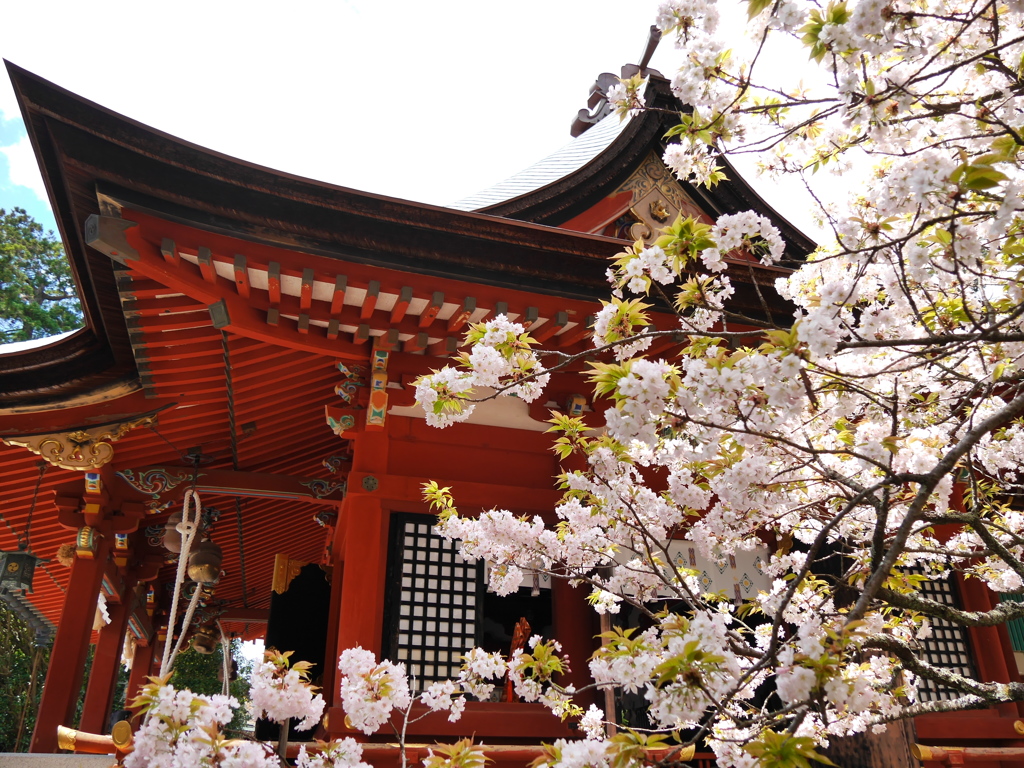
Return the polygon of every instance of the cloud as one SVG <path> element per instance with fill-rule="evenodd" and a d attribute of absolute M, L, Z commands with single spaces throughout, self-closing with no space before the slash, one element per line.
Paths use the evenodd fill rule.
<path fill-rule="evenodd" d="M 40 200 L 47 200 L 46 190 L 29 138 L 25 134 L 14 144 L 0 147 L 0 152 L 6 156 L 9 169 L 9 180 L 12 185 L 29 188 Z"/>

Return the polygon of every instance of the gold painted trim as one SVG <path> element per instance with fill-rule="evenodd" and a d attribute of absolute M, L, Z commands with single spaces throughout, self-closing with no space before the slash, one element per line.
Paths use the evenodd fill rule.
<path fill-rule="evenodd" d="M 156 423 L 156 414 L 152 413 L 134 419 L 100 426 L 82 428 L 64 433 L 50 433 L 35 435 L 0 437 L 0 441 L 8 445 L 23 447 L 53 465 L 63 469 L 85 471 L 96 469 L 110 462 L 114 455 L 114 450 L 110 443 L 117 441 L 132 429 L 139 426 L 150 426 Z"/>
<path fill-rule="evenodd" d="M 911 752 L 914 758 L 923 761 L 932 761 L 934 758 L 930 747 L 916 743 L 911 746 Z"/>
<path fill-rule="evenodd" d="M 274 567 L 272 581 L 272 592 L 279 594 L 283 594 L 288 590 L 292 581 L 307 563 L 302 561 L 290 559 L 288 555 L 282 554 L 275 554 Z"/>
<path fill-rule="evenodd" d="M 63 750 L 75 752 L 77 732 L 76 730 L 60 725 L 57 728 L 57 740 L 58 748 Z"/>
<path fill-rule="evenodd" d="M 116 747 L 123 750 L 132 745 L 133 741 L 133 733 L 131 725 L 128 720 L 120 720 L 114 724 L 111 730 L 111 737 Z"/>

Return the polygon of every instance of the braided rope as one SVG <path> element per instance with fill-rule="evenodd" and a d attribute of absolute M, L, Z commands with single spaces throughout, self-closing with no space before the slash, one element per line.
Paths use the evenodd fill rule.
<path fill-rule="evenodd" d="M 185 579 L 188 559 L 193 542 L 198 534 L 201 511 L 201 507 L 198 493 L 192 488 L 186 490 L 183 499 L 182 520 L 176 527 L 182 536 L 181 547 L 177 567 L 171 607 L 168 622 L 168 639 L 164 646 L 160 671 L 161 677 L 167 674 L 172 668 L 186 631 L 196 607 L 201 590 L 198 585 L 192 597 L 180 632 L 172 653 L 170 640 L 173 635 L 179 600 Z"/>
<path fill-rule="evenodd" d="M 216 622 L 220 635 L 222 654 L 222 694 L 226 696 L 229 695 L 231 657 L 230 654 L 230 640 L 227 638 L 220 620 Z"/>

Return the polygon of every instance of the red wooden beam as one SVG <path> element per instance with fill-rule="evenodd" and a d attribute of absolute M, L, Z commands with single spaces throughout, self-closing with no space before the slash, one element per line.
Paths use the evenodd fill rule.
<path fill-rule="evenodd" d="M 210 249 L 206 247 L 200 247 L 198 250 L 198 264 L 203 278 L 208 282 L 215 283 L 217 279 L 217 275 L 213 260 L 212 253 Z"/>
<path fill-rule="evenodd" d="M 343 500 L 345 493 L 345 477 L 336 475 L 328 480 L 283 475 L 201 468 L 196 478 L 196 490 L 234 496 L 296 500 L 320 505 L 336 505 Z M 180 498 L 185 489 L 191 487 L 194 468 L 181 466 L 151 466 L 133 469 L 131 474 L 136 478 L 144 477 L 148 473 L 157 472 L 166 477 L 182 479 L 177 486 L 157 496 L 160 501 L 174 500 Z M 119 483 L 131 484 L 123 476 L 119 476 Z"/>
<path fill-rule="evenodd" d="M 483 321 L 492 320 L 499 315 L 508 315 L 508 303 L 503 301 L 499 301 L 494 304 L 494 307 L 483 317 Z"/>
<path fill-rule="evenodd" d="M 197 280 L 184 261 L 177 269 L 170 268 L 159 253 L 157 248 L 144 238 L 137 224 L 129 221 L 93 215 L 88 218 L 86 225 L 86 238 L 88 243 L 116 261 L 130 262 L 135 270 L 161 282 L 178 292 L 184 293 L 210 306 L 214 328 L 278 345 L 329 356 L 351 359 L 363 359 L 366 354 L 339 340 L 328 340 L 323 328 L 310 328 L 308 335 L 299 334 L 293 325 L 278 327 L 268 325 L 265 316 L 233 291 L 226 290 L 217 282 Z"/>
<path fill-rule="evenodd" d="M 410 303 L 413 297 L 413 289 L 408 286 L 403 286 L 397 299 L 392 309 L 391 318 L 392 325 L 399 323 L 404 319 Z"/>
<path fill-rule="evenodd" d="M 268 265 L 268 293 L 270 306 L 277 306 L 281 301 L 281 273 L 280 263 L 271 261 Z"/>
<path fill-rule="evenodd" d="M 371 317 L 376 307 L 380 291 L 380 282 L 376 280 L 371 280 L 368 285 L 363 303 L 360 309 L 360 319 L 365 320 Z"/>
<path fill-rule="evenodd" d="M 337 275 L 335 279 L 335 283 L 331 301 L 330 314 L 335 317 L 340 314 L 344 306 L 345 295 L 347 284 L 347 279 L 345 275 Z"/>
<path fill-rule="evenodd" d="M 1024 747 L 976 747 L 928 746 L 914 743 L 911 748 L 911 752 L 914 757 L 924 763 L 934 763 L 953 766 L 978 762 L 994 763 L 1003 762 L 1019 762 L 1024 761 Z"/>
<path fill-rule="evenodd" d="M 460 342 L 454 337 L 448 337 L 428 346 L 428 355 L 436 357 L 450 357 L 456 353 Z"/>
<path fill-rule="evenodd" d="M 565 311 L 559 311 L 554 318 L 550 320 L 536 332 L 530 334 L 537 341 L 542 343 L 566 326 L 568 323 L 568 313 Z"/>
<path fill-rule="evenodd" d="M 234 278 L 238 294 L 244 298 L 249 298 L 251 290 L 247 264 L 245 255 L 236 254 L 234 258 L 233 268 L 234 274 Z"/>
<path fill-rule="evenodd" d="M 190 360 L 195 359 L 199 360 L 209 357 L 215 357 L 219 360 L 223 354 L 223 349 L 220 341 L 210 341 L 206 342 L 197 342 L 193 344 L 177 346 L 149 347 L 135 352 L 138 360 L 147 362 L 166 360 Z"/>
<path fill-rule="evenodd" d="M 122 275 L 118 280 L 118 289 L 122 297 L 138 299 L 151 299 L 175 293 L 167 288 L 167 286 L 154 280 L 149 279 L 131 269 L 126 275 Z"/>
<path fill-rule="evenodd" d="M 443 292 L 435 291 L 430 302 L 421 313 L 418 324 L 420 328 L 428 328 L 433 322 L 444 303 L 444 296 Z"/>
<path fill-rule="evenodd" d="M 1019 740 L 1022 734 L 1015 730 L 1015 719 L 986 713 L 955 712 L 957 713 L 932 713 L 919 715 L 914 718 L 914 728 L 917 738 L 923 740 L 985 739 L 989 740 L 1006 739 Z"/>
<path fill-rule="evenodd" d="M 359 345 L 364 344 L 370 339 L 370 327 L 366 324 L 359 324 L 353 335 L 353 343 Z"/>
<path fill-rule="evenodd" d="M 146 299 L 131 299 L 122 301 L 122 309 L 127 317 L 151 317 L 179 312 L 198 311 L 206 307 L 190 298 L 179 294 L 160 298 Z"/>
<path fill-rule="evenodd" d="M 348 498 L 371 493 L 382 500 L 422 502 L 422 484 L 434 478 L 441 486 L 451 486 L 453 494 L 462 506 L 490 508 L 499 500 L 503 506 L 514 509 L 532 509 L 541 510 L 552 509 L 562 496 L 561 492 L 552 488 L 541 488 L 529 486 L 509 485 L 448 479 L 411 476 L 352 470 L 348 475 Z M 377 481 L 376 490 L 367 492 L 362 484 L 363 475 L 372 475 Z"/>
<path fill-rule="evenodd" d="M 234 608 L 224 611 L 218 618 L 223 622 L 254 623 L 267 623 L 269 615 L 269 609 Z"/>
<path fill-rule="evenodd" d="M 412 289 L 407 286 L 401 290 L 391 313 L 391 320 L 375 312 L 371 317 L 363 317 L 360 306 L 343 304 L 344 297 L 337 292 L 329 305 L 326 301 L 313 301 L 306 312 L 310 317 L 311 324 L 329 324 L 331 319 L 337 319 L 340 326 L 345 325 L 357 326 L 361 323 L 366 323 L 372 332 L 386 332 L 389 328 L 396 327 L 402 335 L 413 335 L 421 330 L 428 329 L 436 320 L 436 314 L 429 314 L 425 317 L 409 317 L 407 313 L 408 306 L 404 304 L 407 298 L 411 302 L 413 295 Z M 280 299 L 275 305 L 270 294 L 254 290 L 248 302 L 250 306 L 259 311 L 268 313 L 271 325 L 280 325 L 279 315 L 296 316 L 303 313 L 299 297 L 278 292 Z M 459 302 L 461 307 L 476 298 L 476 306 L 480 307 L 480 300 L 475 297 L 468 297 L 460 299 L 449 297 L 449 303 Z M 496 307 L 499 313 L 507 314 L 508 308 L 506 302 L 497 302 Z M 544 312 L 552 316 L 559 309 L 552 306 Z M 268 272 L 268 284 L 273 284 L 272 278 L 272 270 Z M 442 305 L 446 295 L 439 293 L 434 298 L 440 297 Z M 279 310 L 278 315 L 268 311 L 275 308 Z M 439 327 L 434 336 L 443 335 Z M 452 317 L 458 319 L 458 310 Z M 429 321 L 426 326 L 420 324 Z"/>
<path fill-rule="evenodd" d="M 422 351 L 426 349 L 428 345 L 428 335 L 422 332 L 415 335 L 410 339 L 403 342 L 402 348 L 403 352 L 409 352 L 409 353 Z"/>
<path fill-rule="evenodd" d="M 169 330 L 176 330 L 209 326 L 211 322 L 207 309 L 203 307 L 196 311 L 183 312 L 153 317 L 142 317 L 136 318 L 133 327 L 138 328 L 148 333 L 159 332 Z"/>
<path fill-rule="evenodd" d="M 300 308 L 304 311 L 308 311 L 312 305 L 312 297 L 313 285 L 315 278 L 314 271 L 309 268 L 305 268 L 302 273 L 300 289 Z"/>
<path fill-rule="evenodd" d="M 476 309 L 476 299 L 473 297 L 467 297 L 460 308 L 450 316 L 447 328 L 450 333 L 458 332 L 465 324 L 469 318 Z"/>
<path fill-rule="evenodd" d="M 525 331 L 529 331 L 532 326 L 536 323 L 539 317 L 539 308 L 532 306 L 528 306 L 523 316 L 518 320 L 523 326 Z"/>
<path fill-rule="evenodd" d="M 144 343 L 147 348 L 162 347 L 182 347 L 201 342 L 215 340 L 219 342 L 220 334 L 216 332 L 210 327 L 144 334 L 140 328 L 136 331 L 139 343 Z"/>
<path fill-rule="evenodd" d="M 592 327 L 594 320 L 594 316 L 592 315 L 587 317 L 575 327 L 557 337 L 556 345 L 561 349 L 567 348 L 586 338 L 592 331 Z"/>
<path fill-rule="evenodd" d="M 175 266 L 179 263 L 180 255 L 174 241 L 169 238 L 163 238 L 161 245 L 161 253 L 166 261 L 173 266 Z"/>

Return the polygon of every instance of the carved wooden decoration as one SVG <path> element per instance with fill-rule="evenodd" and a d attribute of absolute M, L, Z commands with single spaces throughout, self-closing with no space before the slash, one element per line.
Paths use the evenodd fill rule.
<path fill-rule="evenodd" d="M 387 368 L 391 346 L 384 336 L 376 336 L 374 340 L 374 346 L 371 358 L 371 370 L 369 403 L 366 418 L 366 428 L 370 430 L 379 430 L 384 428 L 388 403 L 387 386 Z"/>
<path fill-rule="evenodd" d="M 301 570 L 307 563 L 303 561 L 290 559 L 288 555 L 278 553 L 275 557 L 272 581 L 272 591 L 278 594 L 282 594 L 287 591 L 291 583 Z"/>
<path fill-rule="evenodd" d="M 114 457 L 114 450 L 110 443 L 117 441 L 135 427 L 156 424 L 156 414 L 150 414 L 137 419 L 62 433 L 49 433 L 34 435 L 0 437 L 5 444 L 22 447 L 39 456 L 52 465 L 65 469 L 89 472 L 107 464 Z"/>
<path fill-rule="evenodd" d="M 660 229 L 672 222 L 679 213 L 699 220 L 706 218 L 700 208 L 687 196 L 682 187 L 658 157 L 651 153 L 644 162 L 613 194 L 629 191 L 632 195 L 629 213 L 635 220 L 628 233 L 629 238 L 649 242 L 656 238 Z"/>

